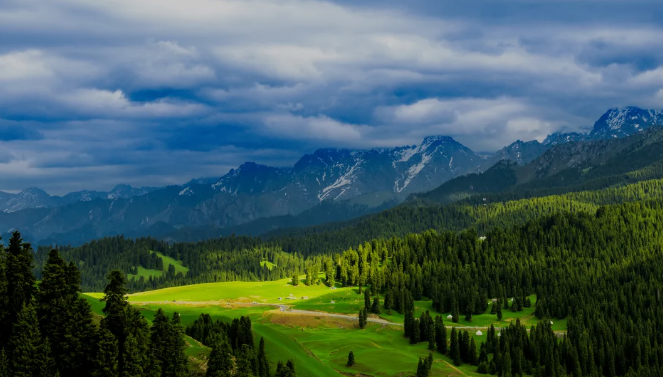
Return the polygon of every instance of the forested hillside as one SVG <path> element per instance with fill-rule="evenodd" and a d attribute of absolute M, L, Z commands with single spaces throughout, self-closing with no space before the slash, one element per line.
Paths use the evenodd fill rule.
<path fill-rule="evenodd" d="M 80 296 L 80 275 L 75 263 L 66 263 L 56 250 L 50 250 L 41 270 L 39 284 L 32 273 L 34 252 L 29 244 L 23 243 L 19 233 L 15 231 L 6 250 L 0 244 L 0 377 L 51 377 L 64 376 L 125 377 L 180 377 L 205 375 L 205 370 L 190 364 L 185 351 L 187 345 L 178 312 L 169 319 L 160 308 L 149 324 L 139 310 L 128 304 L 125 274 L 116 270 L 108 274 L 108 282 L 103 291 L 103 315 L 100 319 L 93 314 L 90 304 Z M 268 377 L 272 374 L 266 357 L 264 341 L 261 340 L 259 351 L 255 349 L 250 319 L 242 318 L 241 332 L 236 321 L 227 327 L 221 327 L 207 343 L 213 349 L 207 377 L 229 376 L 234 370 L 237 376 L 254 376 Z M 290 361 L 286 370 L 280 362 L 276 372 L 276 377 L 294 377 L 294 365 Z"/>
<path fill-rule="evenodd" d="M 474 363 L 481 371 L 502 376 L 529 374 L 537 376 L 656 376 L 662 373 L 663 339 L 658 329 L 663 323 L 663 309 L 660 293 L 663 283 L 663 205 L 658 202 L 603 206 L 594 214 L 560 213 L 531 221 L 523 226 L 492 230 L 482 242 L 473 230 L 458 233 L 433 231 L 365 244 L 323 261 L 329 282 L 340 278 L 342 283 L 351 285 L 369 283 L 372 294 L 385 293 L 384 309 L 405 313 L 405 335 L 411 338 L 411 343 L 429 342 L 429 349 L 436 349 L 436 342 L 443 341 L 446 353 L 446 331 L 442 322 L 425 313 L 418 319 L 413 318 L 413 300 L 431 298 L 438 313 L 450 313 L 455 323 L 461 314 L 471 321 L 472 315 L 485 312 L 488 298 L 497 298 L 497 317 L 504 310 L 518 311 L 529 304 L 527 297 L 534 292 L 537 296 L 535 316 L 544 321 L 529 332 L 517 322 L 501 332 L 499 338 L 489 332 L 487 344 L 481 345 L 481 356 L 473 359 L 461 353 L 464 348 L 457 335 L 452 332 L 449 352 L 457 363 Z M 568 335 L 559 341 L 549 325 L 562 319 L 568 319 Z"/>
<path fill-rule="evenodd" d="M 152 270 L 158 267 L 156 257 L 151 251 L 159 252 L 180 262 L 190 270 L 186 273 L 169 271 L 159 276 L 143 276 L 129 280 L 128 285 L 131 291 L 147 290 L 171 286 L 206 282 L 274 280 L 291 276 L 296 272 L 304 273 L 305 265 L 304 258 L 335 253 L 367 241 L 423 232 L 432 229 L 438 231 L 473 229 L 481 235 L 492 229 L 522 225 L 531 220 L 563 211 L 594 214 L 600 206 L 630 202 L 644 202 L 652 200 L 663 200 L 663 180 L 650 180 L 629 185 L 593 191 L 581 191 L 558 195 L 511 200 L 506 193 L 487 196 L 488 201 L 485 207 L 481 198 L 470 198 L 447 205 L 414 205 L 400 206 L 379 214 L 350 222 L 342 227 L 327 230 L 323 227 L 297 229 L 288 234 L 265 238 L 232 236 L 216 238 L 203 242 L 170 244 L 150 238 L 132 240 L 121 237 L 105 238 L 74 248 L 64 246 L 59 249 L 65 259 L 76 263 L 81 272 L 83 290 L 98 291 L 104 287 L 106 274 L 115 268 L 132 275 L 138 266 Z M 47 259 L 49 248 L 40 247 L 36 254 L 36 274 Z M 267 261 L 277 266 L 270 270 L 262 261 Z"/>

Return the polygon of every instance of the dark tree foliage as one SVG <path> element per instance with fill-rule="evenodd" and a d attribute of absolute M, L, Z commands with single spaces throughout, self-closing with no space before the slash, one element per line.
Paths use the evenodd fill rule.
<path fill-rule="evenodd" d="M 281 279 L 305 272 L 305 261 L 295 253 L 290 254 L 282 252 L 279 247 L 271 246 L 256 238 L 231 236 L 194 243 L 176 243 L 172 245 L 151 238 L 125 239 L 122 235 L 95 240 L 78 247 L 59 246 L 58 250 L 65 260 L 75 263 L 80 270 L 82 281 L 81 285 L 84 291 L 102 291 L 106 284 L 106 278 L 109 271 L 118 270 L 125 274 L 135 274 L 138 266 L 153 270 L 163 270 L 163 262 L 156 252 L 180 261 L 190 270 L 185 274 L 173 270 L 166 271 L 160 276 L 141 277 L 128 279 L 127 284 L 129 291 L 140 291 L 191 284 L 232 281 L 261 281 Z M 48 258 L 50 248 L 40 247 L 36 254 L 36 267 L 33 272 L 41 279 L 41 271 Z M 272 269 L 260 263 L 264 261 L 269 261 L 275 265 Z"/>
<path fill-rule="evenodd" d="M 355 365 L 356 364 L 355 359 L 355 357 L 353 351 L 350 351 L 348 356 L 348 360 L 346 365 L 349 367 L 351 367 Z"/>
<path fill-rule="evenodd" d="M 365 308 L 361 308 L 358 315 L 358 324 L 360 329 L 364 329 L 366 327 L 367 321 L 368 312 L 367 311 Z"/>
<path fill-rule="evenodd" d="M 79 297 L 80 277 L 76 264 L 66 263 L 56 250 L 51 250 L 41 272 L 42 282 L 37 286 L 31 271 L 32 251 L 29 244 L 22 243 L 20 234 L 14 233 L 8 249 L 0 247 L 0 313 L 4 334 L 10 334 L 0 349 L 0 376 L 33 377 L 83 376 L 106 377 L 182 377 L 190 375 L 188 358 L 185 354 L 186 344 L 179 314 L 175 312 L 170 319 L 161 309 L 156 312 L 152 328 L 139 311 L 128 304 L 126 296 L 127 291 L 124 273 L 113 270 L 108 276 L 109 281 L 104 290 L 104 316 L 98 326 L 94 324 L 91 308 L 85 299 Z M 263 339 L 258 352 L 254 351 L 251 323 L 248 317 L 233 320 L 229 326 L 214 322 L 202 315 L 187 331 L 200 336 L 216 348 L 215 359 L 221 353 L 221 371 L 214 376 L 269 376 L 269 368 Z M 294 364 L 290 361 L 283 369 L 286 376 L 295 376 Z M 217 344 L 228 344 L 229 353 L 220 352 Z M 23 303 L 19 311 L 14 314 L 14 307 L 19 302 Z M 233 351 L 228 342 L 237 346 Z"/>

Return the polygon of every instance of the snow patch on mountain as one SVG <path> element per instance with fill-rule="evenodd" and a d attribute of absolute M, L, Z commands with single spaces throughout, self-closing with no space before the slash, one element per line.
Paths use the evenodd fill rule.
<path fill-rule="evenodd" d="M 190 196 L 194 194 L 194 191 L 192 190 L 188 187 L 185 188 L 179 192 L 179 196 Z"/>
<path fill-rule="evenodd" d="M 417 164 L 410 167 L 407 172 L 407 176 L 402 187 L 401 188 L 398 184 L 400 180 L 396 180 L 395 185 L 395 190 L 399 193 L 406 189 L 413 179 L 426 167 L 427 163 L 431 160 L 433 153 L 428 154 L 421 154 L 421 161 Z"/>
<path fill-rule="evenodd" d="M 355 174 L 359 169 L 359 165 L 364 161 L 360 157 L 351 168 L 347 172 L 337 179 L 334 183 L 329 186 L 325 187 L 317 197 L 321 201 L 328 197 L 334 189 L 343 188 L 341 193 L 334 198 L 335 201 L 337 199 L 347 191 L 347 186 L 351 185 L 357 178 Z"/>

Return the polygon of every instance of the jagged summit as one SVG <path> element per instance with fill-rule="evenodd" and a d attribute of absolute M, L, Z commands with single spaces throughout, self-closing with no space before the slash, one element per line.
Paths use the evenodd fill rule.
<path fill-rule="evenodd" d="M 610 109 L 595 123 L 590 135 L 590 139 L 602 139 L 626 137 L 635 133 L 640 132 L 650 127 L 663 125 L 663 111 L 655 110 L 645 110 L 632 106 L 627 107 Z"/>
<path fill-rule="evenodd" d="M 481 159 L 469 149 L 448 136 L 428 136 L 419 145 L 365 150 L 356 150 L 325 148 L 303 156 L 292 168 L 280 168 L 280 177 L 269 177 L 269 172 L 262 171 L 251 164 L 251 171 L 256 173 L 251 181 L 264 183 L 261 187 L 274 187 L 278 181 L 282 183 L 278 189 L 284 194 L 282 199 L 289 202 L 300 201 L 311 203 L 327 200 L 349 199 L 373 192 L 389 192 L 404 196 L 412 192 L 428 190 L 455 176 L 472 170 Z M 233 170 L 214 184 L 215 189 L 221 192 L 241 193 L 242 189 L 236 180 L 237 170 Z M 255 185 L 252 192 L 257 192 Z M 245 170 L 244 165 L 239 168 Z"/>

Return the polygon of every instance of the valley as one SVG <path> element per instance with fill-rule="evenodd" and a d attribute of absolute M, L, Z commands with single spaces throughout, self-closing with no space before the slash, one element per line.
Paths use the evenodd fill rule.
<path fill-rule="evenodd" d="M 157 308 L 161 308 L 171 316 L 174 311 L 180 314 L 184 326 L 190 325 L 203 313 L 225 322 L 247 315 L 251 318 L 257 342 L 263 336 L 268 345 L 278 346 L 279 351 L 274 353 L 274 365 L 278 359 L 293 358 L 296 363 L 298 376 L 338 376 L 345 373 L 378 376 L 392 376 L 411 373 L 419 357 L 427 357 L 429 351 L 425 345 L 408 346 L 408 339 L 403 337 L 403 316 L 397 313 L 372 315 L 365 329 L 359 329 L 356 314 L 364 304 L 363 296 L 358 294 L 358 288 L 338 286 L 333 290 L 323 285 L 293 287 L 288 279 L 263 283 L 245 282 L 200 284 L 132 294 L 128 296 L 129 302 L 138 309 L 145 318 L 151 321 Z M 500 322 L 488 308 L 485 314 L 475 315 L 471 323 L 462 319 L 456 324 L 445 318 L 448 313 L 442 313 L 448 330 L 452 328 L 469 331 L 477 343 L 485 342 L 488 328 L 492 325 L 498 330 L 518 320 L 526 326 L 538 323 L 531 308 L 520 312 L 504 311 L 504 318 Z M 435 361 L 430 376 L 479 376 L 471 365 L 454 366 L 451 358 L 435 352 Z M 209 357 L 210 349 L 197 347 L 191 340 L 187 353 L 202 362 Z M 91 303 L 97 314 L 101 315 L 101 293 L 83 293 L 84 297 Z M 415 316 L 419 317 L 426 310 L 433 311 L 430 300 L 415 302 Z M 347 354 L 351 349 L 356 355 L 357 365 L 351 368 L 346 367 Z M 567 321 L 560 321 L 552 326 L 560 334 L 565 334 Z M 286 292 L 293 292 L 294 300 L 279 300 L 278 297 L 292 297 Z M 300 299 L 303 294 L 309 299 Z"/>

